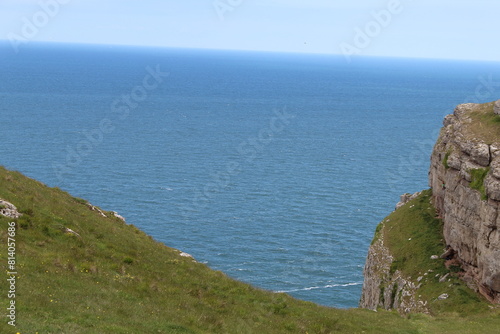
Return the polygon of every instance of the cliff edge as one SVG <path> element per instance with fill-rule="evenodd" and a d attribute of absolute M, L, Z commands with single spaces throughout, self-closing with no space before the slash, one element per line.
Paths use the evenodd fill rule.
<path fill-rule="evenodd" d="M 464 104 L 457 107 L 452 115 L 446 116 L 439 138 L 433 150 L 429 175 L 429 183 L 433 190 L 433 202 L 444 222 L 443 232 L 446 243 L 449 249 L 449 261 L 455 261 L 464 271 L 461 276 L 471 288 L 478 291 L 490 301 L 496 303 L 500 303 L 500 234 L 498 230 L 500 223 L 499 211 L 500 197 L 500 116 L 494 112 L 495 103 L 483 104 Z"/>
<path fill-rule="evenodd" d="M 372 309 L 397 309 L 402 315 L 414 312 L 433 314 L 448 312 L 466 313 L 493 307 L 490 303 L 500 303 L 500 235 L 498 229 L 500 222 L 499 212 L 500 198 L 500 102 L 484 104 L 460 104 L 452 114 L 445 117 L 442 130 L 432 153 L 429 175 L 430 190 L 412 195 L 403 195 L 394 212 L 380 223 L 369 251 L 364 271 L 365 276 L 360 307 Z M 464 308 L 457 305 L 469 305 Z"/>

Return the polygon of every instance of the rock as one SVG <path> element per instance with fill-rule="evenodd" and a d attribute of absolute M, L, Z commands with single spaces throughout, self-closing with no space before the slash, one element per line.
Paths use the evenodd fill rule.
<path fill-rule="evenodd" d="M 95 211 L 97 211 L 101 216 L 106 217 L 107 217 L 102 210 L 101 210 L 97 207 L 93 206 L 92 204 L 87 202 L 87 206 L 88 206 L 90 210 Z"/>
<path fill-rule="evenodd" d="M 494 105 L 494 113 L 498 115 L 500 115 L 500 100 L 497 100 Z"/>
<path fill-rule="evenodd" d="M 17 208 L 11 203 L 4 200 L 0 199 L 0 215 L 7 216 L 5 217 L 16 219 L 22 216 L 22 214 L 18 212 Z"/>
<path fill-rule="evenodd" d="M 437 255 L 432 255 L 430 258 L 433 260 L 439 259 L 439 256 Z"/>
<path fill-rule="evenodd" d="M 445 282 L 449 275 L 449 273 L 448 273 L 444 275 L 439 279 L 440 284 L 441 283 Z"/>
<path fill-rule="evenodd" d="M 500 144 L 494 143 L 490 145 L 490 151 L 492 159 L 500 158 Z"/>
<path fill-rule="evenodd" d="M 490 166 L 491 170 L 491 175 L 500 180 L 500 158 L 497 158 L 492 161 Z"/>
<path fill-rule="evenodd" d="M 419 192 L 412 194 L 406 193 L 400 196 L 400 200 L 396 205 L 396 210 L 400 208 L 402 206 L 414 199 L 422 193 L 420 192 Z"/>
<path fill-rule="evenodd" d="M 453 114 L 459 119 L 465 118 L 464 117 L 464 115 L 470 112 L 472 108 L 476 106 L 476 104 L 472 103 L 466 103 L 464 104 L 458 105 L 455 109 Z"/>
<path fill-rule="evenodd" d="M 472 160 L 476 163 L 484 167 L 485 167 L 489 166 L 490 162 L 490 152 L 489 145 L 488 145 L 484 143 L 474 143 L 471 148 L 470 153 Z"/>
<path fill-rule="evenodd" d="M 455 253 L 455 252 L 452 248 L 448 248 L 440 257 L 442 259 L 450 259 Z"/>
<path fill-rule="evenodd" d="M 451 153 L 448 158 L 447 163 L 449 167 L 459 171 L 460 170 L 461 170 L 462 161 L 461 160 L 459 154 Z"/>
<path fill-rule="evenodd" d="M 194 258 L 193 257 L 193 256 L 187 253 L 183 252 L 182 251 L 179 255 L 182 257 Z"/>
<path fill-rule="evenodd" d="M 489 280 L 489 285 L 491 289 L 497 292 L 500 292 L 500 272 L 492 276 Z"/>
<path fill-rule="evenodd" d="M 124 217 L 118 214 L 119 213 L 114 211 L 112 212 L 114 216 L 118 218 L 124 222 L 126 222 L 126 221 Z"/>
<path fill-rule="evenodd" d="M 81 237 L 80 234 L 79 234 L 76 232 L 69 228 L 64 228 L 65 233 L 71 234 L 77 236 L 77 237 Z"/>
<path fill-rule="evenodd" d="M 491 175 L 490 175 L 488 176 L 487 176 L 484 182 L 485 189 L 486 191 L 487 197 L 497 201 L 500 201 L 500 180 L 496 178 Z"/>
<path fill-rule="evenodd" d="M 438 300 L 444 300 L 449 298 L 449 295 L 445 293 L 441 294 L 438 298 Z"/>
<path fill-rule="evenodd" d="M 453 115 L 446 115 L 443 121 L 443 125 L 446 127 L 450 125 L 452 125 L 456 122 L 457 118 Z"/>

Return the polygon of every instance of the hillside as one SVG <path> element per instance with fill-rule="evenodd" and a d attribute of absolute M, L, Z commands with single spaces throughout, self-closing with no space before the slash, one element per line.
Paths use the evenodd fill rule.
<path fill-rule="evenodd" d="M 8 239 L 8 224 L 14 221 L 17 228 L 15 239 L 16 243 L 17 271 L 15 288 L 16 328 L 7 324 L 7 317 L 0 325 L 0 333 L 76 334 L 81 333 L 307 333 L 359 332 L 386 333 L 388 323 L 393 333 L 414 332 L 415 325 L 393 313 L 385 312 L 377 313 L 367 310 L 337 310 L 294 299 L 287 295 L 263 291 L 229 278 L 220 272 L 214 271 L 188 257 L 181 256 L 179 251 L 166 247 L 131 225 L 125 223 L 111 212 L 94 210 L 84 200 L 75 198 L 56 188 L 49 188 L 18 173 L 0 168 L 0 198 L 15 205 L 23 215 L 17 219 L 0 216 L 0 237 L 3 245 Z M 9 287 L 6 279 L 1 279 L 2 307 L 5 313 L 11 299 L 6 298 Z M 1 269 L 7 272 L 7 250 L 4 246 L 0 256 Z"/>

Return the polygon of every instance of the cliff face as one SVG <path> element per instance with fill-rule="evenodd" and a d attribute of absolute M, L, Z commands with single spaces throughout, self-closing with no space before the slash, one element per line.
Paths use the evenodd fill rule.
<path fill-rule="evenodd" d="M 470 298 L 477 299 L 468 287 L 480 293 L 492 303 L 500 302 L 500 220 L 500 102 L 481 105 L 467 104 L 458 106 L 452 115 L 446 116 L 440 135 L 432 153 L 429 180 L 433 194 L 425 192 L 411 196 L 407 194 L 403 195 L 394 212 L 380 224 L 368 253 L 364 271 L 365 276 L 360 307 L 372 309 L 381 308 L 398 310 L 402 314 L 413 312 L 433 313 L 445 300 L 448 305 L 460 303 L 456 298 L 460 295 L 471 293 Z M 461 285 L 460 291 L 452 289 Z M 429 238 L 434 238 L 433 242 L 428 242 Z"/>
<path fill-rule="evenodd" d="M 429 177 L 429 183 L 433 190 L 433 201 L 444 222 L 444 235 L 446 243 L 450 248 L 450 255 L 465 271 L 463 278 L 470 287 L 477 290 L 492 302 L 500 303 L 500 234 L 498 230 L 500 223 L 499 209 L 500 195 L 500 123 L 493 112 L 493 104 L 482 105 L 466 104 L 457 107 L 452 115 L 448 115 L 444 121 L 444 126 L 432 153 Z"/>

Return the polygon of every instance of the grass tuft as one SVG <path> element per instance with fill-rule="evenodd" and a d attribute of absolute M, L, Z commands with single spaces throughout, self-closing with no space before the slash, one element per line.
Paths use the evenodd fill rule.
<path fill-rule="evenodd" d="M 486 177 L 489 172 L 490 168 L 486 168 L 481 168 L 468 170 L 471 176 L 470 188 L 477 190 L 481 193 L 481 197 L 483 201 L 488 199 L 485 188 L 484 183 L 484 181 Z"/>
<path fill-rule="evenodd" d="M 446 168 L 444 169 L 449 169 L 448 160 L 452 152 L 452 150 L 448 150 L 445 155 L 442 162 L 444 167 Z"/>

